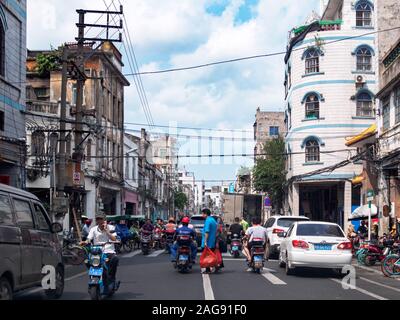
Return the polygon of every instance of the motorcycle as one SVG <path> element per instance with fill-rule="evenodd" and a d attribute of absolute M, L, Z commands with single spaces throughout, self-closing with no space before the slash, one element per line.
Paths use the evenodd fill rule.
<path fill-rule="evenodd" d="M 393 252 L 394 245 L 395 241 L 392 239 L 388 239 L 385 237 L 383 237 L 381 244 L 377 243 L 366 242 L 360 249 L 357 253 L 357 259 L 359 263 L 368 266 L 373 266 L 377 262 L 381 262 L 389 255 Z"/>
<path fill-rule="evenodd" d="M 165 237 L 165 245 L 167 253 L 171 253 L 170 247 L 173 245 L 174 241 L 175 231 L 164 231 Z"/>
<path fill-rule="evenodd" d="M 148 255 L 149 253 L 152 240 L 152 233 L 147 231 L 142 231 L 140 235 L 140 243 L 142 252 L 144 255 Z"/>
<path fill-rule="evenodd" d="M 191 241 L 189 236 L 179 235 L 177 238 L 178 249 L 177 254 L 177 258 L 174 266 L 180 273 L 184 273 L 188 272 L 188 270 L 192 268 L 191 254 L 190 241 Z"/>
<path fill-rule="evenodd" d="M 155 228 L 154 232 L 153 233 L 153 245 L 154 249 L 162 249 L 164 248 L 164 244 L 162 230 L 159 228 Z"/>
<path fill-rule="evenodd" d="M 73 231 L 64 231 L 63 236 L 63 240 L 62 255 L 63 261 L 65 264 L 74 265 L 79 265 L 83 263 L 85 259 L 87 253 L 84 247 L 78 245 L 73 233 Z"/>
<path fill-rule="evenodd" d="M 251 255 L 251 259 L 249 263 L 249 267 L 256 273 L 261 273 L 264 267 L 264 263 L 265 259 L 264 258 L 265 250 L 264 248 L 262 239 L 254 238 L 252 242 L 252 245 L 250 253 Z"/>
<path fill-rule="evenodd" d="M 100 300 L 102 296 L 106 296 L 111 297 L 118 289 L 120 285 L 120 281 L 112 280 L 109 274 L 109 260 L 104 252 L 104 245 L 117 242 L 109 241 L 109 242 L 101 243 L 94 245 L 89 246 L 89 252 L 88 257 L 86 263 L 89 269 L 89 276 L 88 291 L 90 296 L 92 300 Z"/>
<path fill-rule="evenodd" d="M 232 237 L 230 245 L 230 251 L 231 255 L 235 258 L 239 258 L 240 256 L 240 251 L 242 250 L 242 246 L 240 238 L 238 234 L 234 234 Z"/>

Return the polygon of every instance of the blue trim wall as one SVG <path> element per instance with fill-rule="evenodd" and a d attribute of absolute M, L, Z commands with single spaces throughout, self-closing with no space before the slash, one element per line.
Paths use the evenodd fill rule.
<path fill-rule="evenodd" d="M 8 97 L 0 94 L 0 102 L 2 102 L 11 107 L 20 111 L 24 111 L 26 110 L 25 106 L 22 105 Z"/>
<path fill-rule="evenodd" d="M 26 10 L 22 8 L 20 4 L 15 0 L 6 0 L 6 5 L 7 5 L 13 9 L 19 16 L 25 20 L 26 20 L 27 14 L 26 15 Z M 28 1 L 30 0 L 26 0 Z"/>
<path fill-rule="evenodd" d="M 290 140 L 290 136 L 295 132 L 299 132 L 310 129 L 329 128 L 366 128 L 370 127 L 370 124 L 320 124 L 316 125 L 312 125 L 295 128 L 296 129 L 291 130 L 286 139 L 289 140 Z"/>
<path fill-rule="evenodd" d="M 316 81 L 304 83 L 293 87 L 289 93 L 288 96 L 287 101 L 290 101 L 289 103 L 291 103 L 291 97 L 292 93 L 297 90 L 305 87 L 317 85 L 321 85 L 338 84 L 354 84 L 354 80 L 319 80 L 321 81 Z M 369 84 L 376 84 L 376 81 L 374 80 L 367 80 L 366 83 Z"/>

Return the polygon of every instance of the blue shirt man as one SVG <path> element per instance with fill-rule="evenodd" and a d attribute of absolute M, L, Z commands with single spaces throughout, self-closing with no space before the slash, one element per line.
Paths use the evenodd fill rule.
<path fill-rule="evenodd" d="M 202 211 L 203 217 L 205 217 L 206 218 L 202 236 L 202 249 L 206 246 L 211 249 L 214 249 L 216 246 L 217 226 L 218 227 L 216 220 L 212 217 L 211 216 L 211 212 L 209 209 L 205 209 Z"/>
<path fill-rule="evenodd" d="M 188 217 L 184 217 L 182 220 L 182 227 L 176 229 L 175 237 L 182 236 L 189 236 L 190 240 L 186 243 L 184 245 L 190 246 L 191 250 L 191 263 L 195 263 L 196 258 L 197 254 L 197 247 L 194 243 L 193 241 L 196 237 L 196 233 L 193 229 L 188 227 L 189 219 Z M 177 240 L 172 247 L 171 245 L 170 251 L 171 249 L 171 261 L 174 262 L 176 261 L 177 251 L 179 247 L 179 244 Z"/>

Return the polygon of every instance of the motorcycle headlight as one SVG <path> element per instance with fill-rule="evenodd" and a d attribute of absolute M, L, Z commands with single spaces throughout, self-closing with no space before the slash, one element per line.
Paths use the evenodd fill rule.
<path fill-rule="evenodd" d="M 101 261 L 101 257 L 99 256 L 92 256 L 91 262 L 92 266 L 96 267 L 100 266 Z"/>

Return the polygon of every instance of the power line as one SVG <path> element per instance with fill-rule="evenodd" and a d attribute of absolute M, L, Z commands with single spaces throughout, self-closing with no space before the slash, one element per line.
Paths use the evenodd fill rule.
<path fill-rule="evenodd" d="M 225 60 L 196 65 L 186 67 L 174 68 L 161 70 L 138 72 L 133 72 L 122 75 L 127 76 L 125 77 L 131 76 L 146 75 L 166 73 L 188 70 L 196 69 L 210 66 L 223 64 L 259 58 L 272 57 L 272 56 L 285 55 L 287 51 L 274 52 L 276 53 L 263 54 L 248 56 L 237 58 Z M 394 27 L 392 28 L 365 33 L 359 35 L 351 36 L 336 40 L 329 41 L 322 44 L 325 46 L 334 43 L 361 38 L 368 35 L 371 35 L 395 30 L 400 29 L 400 27 Z M 8 82 L 14 84 L 29 84 L 29 82 L 23 81 L 18 81 L 14 82 Z M 301 51 L 307 49 L 307 47 L 301 47 L 291 50 L 293 51 Z M 111 76 L 109 77 L 103 77 L 104 79 L 118 77 L 116 76 Z M 62 80 L 52 80 L 49 82 L 59 82 Z"/>

